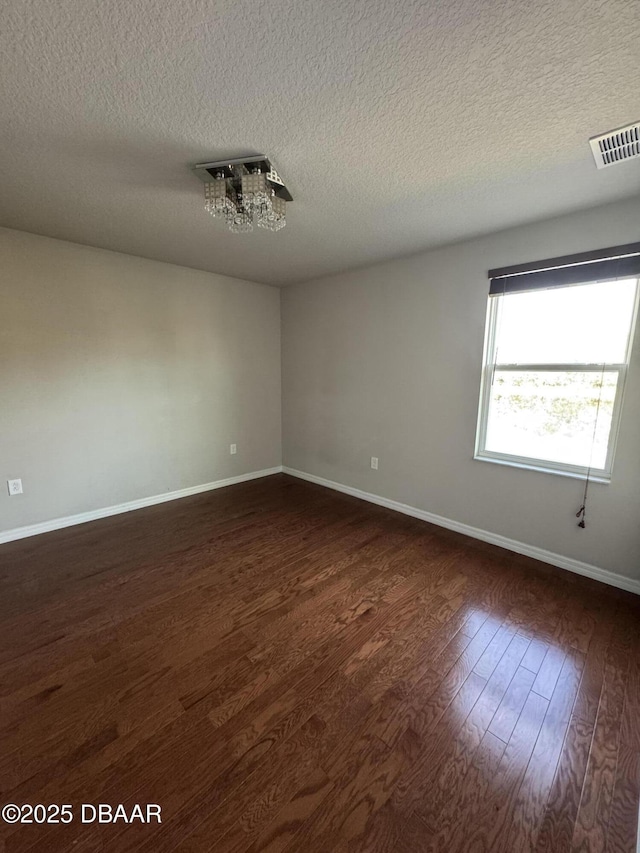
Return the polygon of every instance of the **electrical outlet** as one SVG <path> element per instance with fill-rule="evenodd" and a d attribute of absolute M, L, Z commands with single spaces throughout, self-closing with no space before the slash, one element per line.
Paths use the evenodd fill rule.
<path fill-rule="evenodd" d="M 230 445 L 230 453 L 231 455 L 235 455 L 237 452 L 237 446 L 235 443 Z"/>
<path fill-rule="evenodd" d="M 371 457 L 371 469 L 378 470 L 378 457 Z"/>
<path fill-rule="evenodd" d="M 22 479 L 14 479 L 12 480 L 7 480 L 8 490 L 10 496 L 18 495 L 23 493 Z"/>

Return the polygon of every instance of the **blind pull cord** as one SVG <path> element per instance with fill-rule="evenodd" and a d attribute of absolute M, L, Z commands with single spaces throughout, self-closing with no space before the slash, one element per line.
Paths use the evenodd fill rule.
<path fill-rule="evenodd" d="M 588 490 L 597 431 L 597 427 L 602 396 L 604 377 L 605 365 L 603 362 L 601 374 L 598 399 L 596 409 L 589 462 L 585 481 L 585 485 L 582 504 L 575 516 L 580 519 L 577 526 L 583 529 L 586 527 L 586 510 Z"/>

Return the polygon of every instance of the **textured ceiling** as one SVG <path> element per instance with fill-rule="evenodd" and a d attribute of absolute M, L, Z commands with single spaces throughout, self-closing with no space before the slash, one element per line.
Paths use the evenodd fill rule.
<path fill-rule="evenodd" d="M 0 225 L 273 284 L 289 283 L 640 193 L 640 159 L 597 172 L 587 138 L 640 118 L 639 71 L 640 2 L 633 0 L 248 0 L 4 0 L 0 68 Z M 284 232 L 234 235 L 204 213 L 201 182 L 187 168 L 198 161 L 258 152 L 272 157 L 295 196 Z"/>

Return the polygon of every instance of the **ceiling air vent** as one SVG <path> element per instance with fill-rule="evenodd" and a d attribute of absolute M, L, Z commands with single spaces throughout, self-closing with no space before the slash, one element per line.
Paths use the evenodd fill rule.
<path fill-rule="evenodd" d="M 640 156 L 640 122 L 589 139 L 596 164 L 598 169 Z"/>

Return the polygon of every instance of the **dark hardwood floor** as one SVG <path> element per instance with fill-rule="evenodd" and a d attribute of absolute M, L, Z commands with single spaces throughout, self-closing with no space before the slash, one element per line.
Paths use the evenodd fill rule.
<path fill-rule="evenodd" d="M 280 474 L 275 476 L 0 547 L 0 804 L 72 804 L 76 814 L 71 824 L 0 824 L 5 853 L 28 851 L 195 851 L 417 853 L 421 851 L 515 853 L 630 853 L 635 850 L 640 774 L 640 599 L 577 576 Z M 160 804 L 162 824 L 82 824 L 79 811 L 81 804 Z"/>

